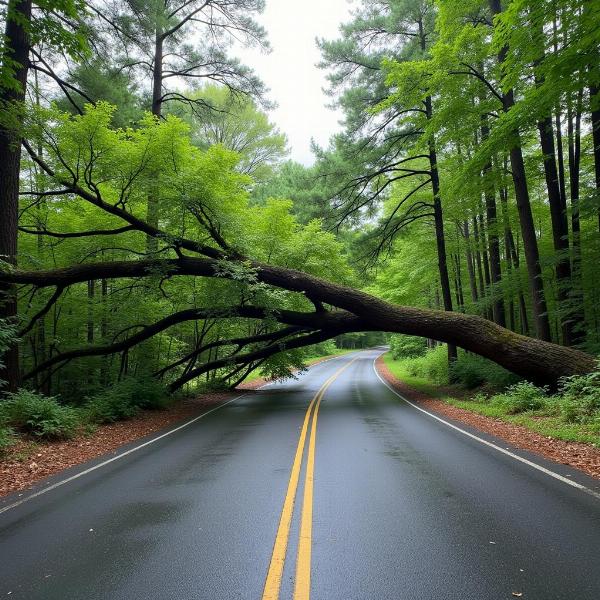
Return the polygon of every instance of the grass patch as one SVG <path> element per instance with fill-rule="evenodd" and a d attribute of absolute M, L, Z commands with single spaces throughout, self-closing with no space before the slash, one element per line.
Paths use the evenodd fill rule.
<path fill-rule="evenodd" d="M 564 441 L 588 443 L 600 447 L 600 431 L 596 426 L 577 423 L 567 423 L 559 416 L 548 414 L 548 410 L 532 410 L 517 414 L 509 414 L 504 407 L 486 402 L 477 401 L 477 398 L 462 400 L 448 396 L 442 399 L 453 406 L 489 417 L 496 418 L 506 422 L 523 426 L 532 431 L 546 437 L 550 437 Z"/>

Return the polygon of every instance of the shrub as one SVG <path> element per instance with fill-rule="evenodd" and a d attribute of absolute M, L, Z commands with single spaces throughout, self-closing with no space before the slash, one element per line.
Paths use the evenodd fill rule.
<path fill-rule="evenodd" d="M 0 408 L 3 422 L 9 426 L 24 432 L 48 439 L 68 438 L 73 436 L 81 424 L 80 413 L 75 409 L 62 405 L 53 397 L 48 397 L 33 391 L 22 389 L 17 392 L 9 395 L 7 400 L 3 402 Z"/>
<path fill-rule="evenodd" d="M 0 319 L 0 358 L 1 359 L 5 352 L 11 345 L 17 341 L 16 329 L 16 325 L 4 319 Z M 4 387 L 6 384 L 5 380 L 0 379 L 0 389 Z M 0 371 L 4 365 L 0 360 Z"/>
<path fill-rule="evenodd" d="M 469 389 L 472 389 L 484 385 L 488 385 L 497 390 L 501 390 L 518 382 L 519 378 L 515 375 L 491 361 L 480 356 L 464 352 L 460 352 L 456 361 L 451 365 L 450 370 L 451 380 L 462 384 Z"/>
<path fill-rule="evenodd" d="M 139 408 L 134 406 L 126 395 L 119 393 L 111 388 L 88 399 L 83 408 L 86 418 L 89 422 L 98 424 L 115 422 L 133 417 L 139 412 Z"/>
<path fill-rule="evenodd" d="M 12 428 L 0 425 L 0 457 L 4 455 L 10 446 L 14 444 L 15 440 L 14 432 Z"/>
<path fill-rule="evenodd" d="M 325 356 L 331 355 L 336 353 L 337 349 L 334 340 L 328 340 L 317 344 L 305 347 L 302 355 L 306 358 Z"/>
<path fill-rule="evenodd" d="M 170 400 L 164 386 L 150 377 L 143 376 L 141 377 L 128 377 L 109 388 L 89 398 L 85 404 L 84 409 L 87 419 L 93 423 L 108 423 L 130 418 L 136 415 L 140 409 L 162 409 L 169 405 Z"/>
<path fill-rule="evenodd" d="M 588 374 L 568 377 L 561 379 L 559 407 L 560 414 L 565 421 L 584 423 L 600 420 L 600 369 Z"/>
<path fill-rule="evenodd" d="M 448 371 L 447 348 L 444 344 L 433 349 L 427 350 L 425 354 L 421 356 L 406 359 L 402 361 L 403 368 L 412 376 L 423 378 L 435 383 L 444 384 L 448 382 Z"/>
<path fill-rule="evenodd" d="M 505 410 L 507 414 L 516 414 L 528 411 L 541 409 L 546 406 L 548 397 L 545 389 L 536 386 L 528 382 L 524 381 L 510 386 L 504 393 L 490 397 L 490 403 L 500 406 Z"/>
<path fill-rule="evenodd" d="M 404 358 L 410 358 L 424 355 L 427 351 L 426 341 L 424 338 L 400 334 L 395 334 L 390 336 L 390 350 L 394 359 L 397 360 Z"/>

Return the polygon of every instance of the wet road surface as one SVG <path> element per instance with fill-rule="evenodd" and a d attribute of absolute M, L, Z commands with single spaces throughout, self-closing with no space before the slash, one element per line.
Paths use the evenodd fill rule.
<path fill-rule="evenodd" d="M 372 363 L 380 351 L 366 351 L 340 357 L 315 366 L 296 381 L 280 383 L 238 399 L 179 430 L 90 472 L 106 458 L 72 469 L 43 483 L 38 490 L 83 472 L 79 477 L 0 513 L 0 598 L 31 600 L 228 600 L 232 599 L 361 600 L 513 600 L 600 600 L 600 500 L 443 424 L 402 401 L 377 378 Z M 514 449 L 515 453 L 598 492 L 598 483 L 564 467 Z M 0 511 L 27 494 L 3 499 Z M 506 449 L 505 442 L 468 430 Z"/>

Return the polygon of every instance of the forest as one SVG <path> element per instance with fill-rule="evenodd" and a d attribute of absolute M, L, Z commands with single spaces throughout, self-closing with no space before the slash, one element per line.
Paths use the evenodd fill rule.
<path fill-rule="evenodd" d="M 100 421 L 126 417 L 136 406 L 160 405 L 164 396 L 235 386 L 257 371 L 269 378 L 288 377 L 308 356 L 333 353 L 336 346 L 362 347 L 390 342 L 394 351 L 442 357 L 451 380 L 478 369 L 481 380 L 499 369 L 555 391 L 566 378 L 595 372 L 600 347 L 600 2 L 585 0 L 357 0 L 337 39 L 318 39 L 330 100 L 344 113 L 342 128 L 325 147 L 314 146 L 315 162 L 311 167 L 289 160 L 286 136 L 270 119 L 270 94 L 258 74 L 236 57 L 244 47 L 270 48 L 260 20 L 264 0 L 9 0 L 0 4 L 3 33 L 0 49 L 0 376 L 6 398 L 58 398 L 60 410 L 86 406 Z"/>

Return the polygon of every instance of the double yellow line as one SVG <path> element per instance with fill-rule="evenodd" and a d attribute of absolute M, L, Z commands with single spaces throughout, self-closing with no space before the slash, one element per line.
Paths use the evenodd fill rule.
<path fill-rule="evenodd" d="M 309 424 L 311 424 L 308 448 L 297 558 L 294 592 L 294 600 L 308 600 L 310 596 L 312 528 L 314 469 L 317 421 L 321 401 L 326 391 L 339 375 L 355 361 L 358 357 L 347 363 L 330 377 L 323 385 L 312 399 L 306 411 L 295 454 L 272 555 L 263 593 L 262 600 L 278 600 L 279 596 L 296 496 Z"/>

